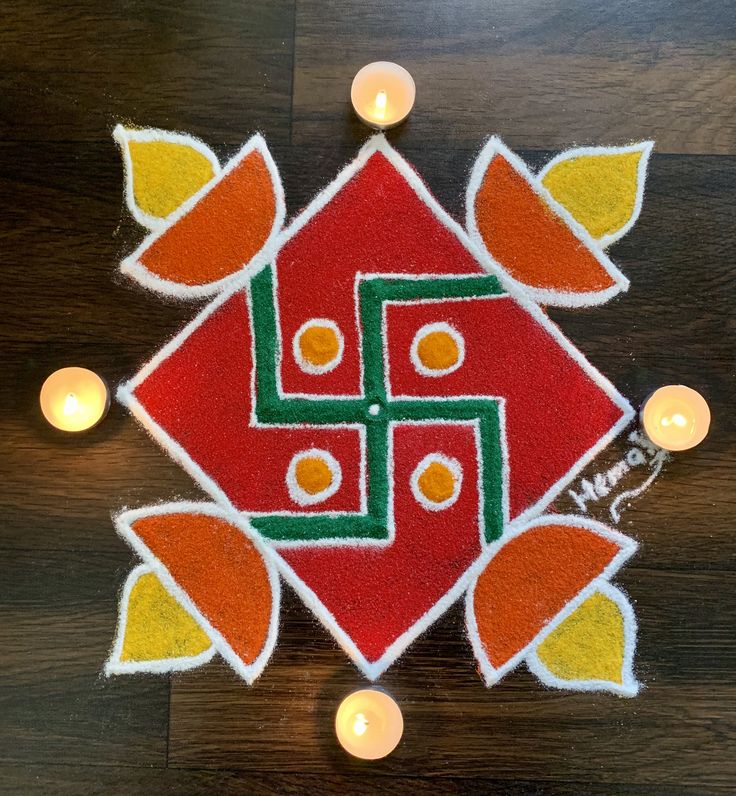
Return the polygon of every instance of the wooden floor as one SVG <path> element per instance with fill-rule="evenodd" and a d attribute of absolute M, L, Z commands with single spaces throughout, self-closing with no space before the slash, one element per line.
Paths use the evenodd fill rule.
<path fill-rule="evenodd" d="M 0 27 L 0 305 L 0 504 L 0 791 L 11 793 L 290 793 L 723 794 L 736 790 L 736 440 L 734 413 L 736 266 L 736 10 L 729 0 L 384 0 L 107 0 L 5 0 Z M 633 283 L 630 293 L 596 310 L 552 313 L 555 319 L 634 403 L 659 384 L 682 381 L 705 392 L 714 414 L 712 434 L 700 448 L 676 457 L 650 491 L 625 513 L 621 528 L 641 541 L 641 552 L 619 578 L 635 602 L 642 632 L 636 672 L 646 686 L 638 700 L 545 691 L 521 668 L 492 690 L 482 687 L 455 607 L 382 680 L 401 702 L 406 724 L 405 738 L 393 757 L 362 765 L 336 749 L 330 722 L 338 700 L 362 682 L 356 670 L 290 592 L 285 595 L 280 644 L 262 678 L 250 690 L 220 663 L 183 676 L 104 680 L 99 674 L 114 632 L 117 594 L 135 558 L 111 529 L 110 510 L 199 492 L 116 404 L 102 426 L 77 438 L 55 433 L 40 420 L 36 395 L 47 372 L 67 364 L 90 365 L 114 384 L 128 376 L 196 311 L 196 306 L 162 301 L 116 275 L 116 264 L 141 236 L 122 205 L 122 167 L 110 133 L 117 121 L 194 132 L 227 158 L 254 129 L 263 131 L 282 170 L 290 214 L 330 179 L 367 136 L 347 105 L 349 81 L 361 64 L 383 58 L 402 62 L 417 79 L 418 102 L 410 121 L 389 137 L 418 168 L 447 209 L 459 216 L 469 167 L 484 137 L 497 132 L 534 165 L 571 143 L 621 143 L 645 137 L 657 140 L 643 217 L 612 254 Z"/>

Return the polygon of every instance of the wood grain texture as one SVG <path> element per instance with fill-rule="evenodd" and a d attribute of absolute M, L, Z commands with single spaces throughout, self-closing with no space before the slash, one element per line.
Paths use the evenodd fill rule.
<path fill-rule="evenodd" d="M 647 688 L 635 701 L 596 695 L 572 695 L 543 689 L 522 668 L 489 691 L 481 683 L 466 639 L 459 605 L 454 608 L 393 667 L 380 680 L 400 702 L 405 718 L 405 738 L 392 756 L 372 766 L 370 771 L 392 777 L 408 771 L 441 778 L 451 771 L 462 777 L 482 777 L 490 771 L 503 778 L 624 783 L 725 785 L 734 780 L 736 768 L 725 761 L 736 740 L 736 713 L 726 705 L 735 695 L 732 676 L 736 646 L 727 636 L 717 611 L 735 612 L 734 599 L 723 596 L 734 589 L 734 573 L 702 574 L 665 572 L 628 567 L 617 580 L 635 601 L 642 633 L 637 670 Z M 282 612 L 280 644 L 266 671 L 252 689 L 244 689 L 227 667 L 216 665 L 175 678 L 172 685 L 170 765 L 192 767 L 227 767 L 314 773 L 359 771 L 360 764 L 341 753 L 327 731 L 341 697 L 360 685 L 361 679 L 342 653 L 295 600 L 289 598 Z"/>
<path fill-rule="evenodd" d="M 0 760 L 10 762 L 58 761 L 78 765 L 165 765 L 169 695 L 166 680 L 146 679 L 106 680 L 99 675 L 110 645 L 116 614 L 115 589 L 108 588 L 130 569 L 131 555 L 121 549 L 114 554 L 79 554 L 65 548 L 57 551 L 3 551 L 0 557 L 2 676 L 0 680 Z M 33 533 L 33 526 L 29 523 L 25 533 Z M 66 546 L 60 536 L 59 548 Z"/>
<path fill-rule="evenodd" d="M 359 775 L 340 775 L 270 774 L 266 776 L 241 770 L 163 769 L 154 770 L 134 767 L 80 767 L 53 764 L 42 766 L 27 766 L 9 765 L 0 770 L 0 790 L 10 793 L 18 792 L 59 796 L 77 796 L 82 793 L 92 796 L 111 794 L 149 794 L 154 781 L 157 794 L 175 794 L 179 796 L 192 796 L 203 793 L 230 794 L 264 794 L 268 796 L 302 796 L 306 793 L 346 793 L 352 796 L 379 796 L 396 792 L 438 796 L 475 796 L 480 793 L 499 794 L 506 796 L 565 796 L 575 793 L 584 793 L 588 796 L 651 796 L 651 785 L 620 785 L 589 783 L 540 783 L 535 781 L 505 780 L 494 778 L 421 778 L 404 774 L 390 778 L 372 775 L 367 767 L 362 769 Z M 729 791 L 719 786 L 663 786 L 657 788 L 657 796 L 723 796 Z"/>
<path fill-rule="evenodd" d="M 61 4 L 51 0 L 12 0 L 4 6 L 4 22 L 0 30 L 0 92 L 4 98 L 0 112 L 3 140 L 44 141 L 95 141 L 106 135 L 119 122 L 219 136 L 223 142 L 241 143 L 242 129 L 268 129 L 273 140 L 289 137 L 294 0 L 250 0 L 246 3 L 217 0 L 178 2 L 174 0 L 122 0 L 106 3 L 84 0 Z"/>
<path fill-rule="evenodd" d="M 727 2 L 655 2 L 430 0 L 419 9 L 411 0 L 248 0 L 140 0 L 41 2 L 14 0 L 5 6 L 0 35 L 0 193 L 0 271 L 5 281 L 0 300 L 0 502 L 0 595 L 3 662 L 0 673 L 0 793 L 354 793 L 663 794 L 728 793 L 736 783 L 736 535 L 734 381 L 736 374 L 736 298 L 731 237 L 736 226 L 735 16 Z M 117 121 L 185 130 L 205 139 L 224 162 L 255 129 L 264 131 L 281 170 L 292 216 L 350 159 L 367 135 L 346 106 L 350 79 L 360 65 L 379 57 L 404 62 L 418 81 L 418 104 L 408 124 L 389 134 L 454 217 L 463 218 L 465 185 L 475 152 L 488 133 L 499 132 L 535 169 L 569 142 L 611 143 L 647 136 L 657 140 L 642 218 L 610 254 L 632 281 L 630 292 L 599 308 L 549 314 L 635 405 L 661 383 L 681 381 L 702 390 L 713 409 L 713 430 L 703 446 L 672 459 L 652 488 L 624 512 L 620 528 L 638 539 L 642 548 L 617 579 L 634 602 L 642 631 L 636 671 L 646 687 L 637 700 L 548 692 L 521 668 L 490 691 L 481 685 L 464 632 L 460 605 L 452 608 L 381 681 L 401 701 L 406 737 L 392 758 L 367 766 L 344 755 L 333 738 L 332 717 L 340 698 L 364 682 L 336 645 L 287 588 L 278 650 L 252 690 L 220 662 L 174 678 L 99 678 L 114 632 L 117 595 L 135 558 L 111 529 L 111 510 L 202 493 L 116 403 L 102 426 L 77 437 L 57 432 L 42 422 L 36 396 L 47 373 L 66 364 L 88 365 L 114 385 L 128 377 L 203 306 L 156 298 L 116 274 L 117 263 L 143 237 L 122 202 L 122 167 L 109 133 Z M 620 439 L 582 474 L 592 474 L 621 458 L 628 444 Z M 556 508 L 570 511 L 571 499 L 560 496 Z M 603 502 L 592 513 L 607 520 Z"/>
<path fill-rule="evenodd" d="M 15 145 L 4 167 L 6 183 L 28 203 L 14 205 L 0 222 L 9 232 L 13 245 L 0 250 L 3 273 L 12 280 L 14 300 L 5 307 L 0 335 L 10 345 L 4 363 L 9 377 L 0 383 L 0 394 L 9 410 L 0 417 L 0 430 L 9 445 L 0 463 L 7 503 L 16 510 L 0 532 L 8 546 L 58 548 L 59 529 L 73 548 L 119 550 L 120 542 L 109 531 L 109 510 L 178 496 L 197 498 L 202 495 L 189 478 L 162 454 L 116 403 L 106 423 L 84 436 L 71 438 L 46 426 L 38 409 L 37 392 L 45 376 L 63 361 L 92 366 L 114 386 L 135 372 L 164 342 L 194 316 L 203 303 L 165 301 L 115 274 L 117 260 L 133 249 L 141 233 L 127 220 L 121 205 L 122 172 L 111 142 L 83 145 L 89 156 L 80 162 L 70 145 Z M 736 224 L 736 158 L 654 156 L 644 210 L 633 231 L 611 249 L 612 256 L 633 281 L 628 293 L 601 307 L 578 311 L 550 310 L 552 317 L 584 352 L 637 405 L 658 385 L 678 379 L 704 392 L 713 408 L 713 432 L 701 447 L 672 460 L 666 471 L 672 495 L 689 492 L 688 502 L 704 521 L 697 523 L 675 503 L 658 504 L 660 484 L 636 504 L 643 515 L 630 531 L 657 549 L 653 566 L 735 567 L 736 537 L 730 534 L 712 545 L 713 533 L 726 531 L 736 500 L 727 486 L 734 458 L 733 380 L 736 286 L 727 267 L 712 267 L 729 259 L 726 231 Z M 289 212 L 293 215 L 336 174 L 355 151 L 350 147 L 274 148 L 285 182 Z M 402 149 L 450 213 L 463 220 L 465 183 L 472 153 L 426 149 Z M 33 538 L 22 532 L 37 496 L 44 495 Z M 28 205 L 42 218 L 56 218 L 49 226 L 21 223 L 21 214 Z M 540 167 L 553 153 L 522 151 L 532 166 Z M 46 530 L 42 518 L 49 514 L 59 526 Z M 683 274 L 697 273 L 682 290 Z M 125 220 L 117 235 L 112 234 L 119 217 Z M 84 191 L 105 201 L 87 202 Z M 85 451 L 83 456 L 69 456 L 69 450 Z M 58 480 L 63 467 L 69 480 Z M 72 179 L 70 191 L 59 188 Z"/>
<path fill-rule="evenodd" d="M 660 152 L 733 154 L 736 120 L 723 97 L 736 95 L 736 52 L 733 7 L 718 0 L 687 4 L 676 0 L 616 0 L 606 3 L 577 0 L 518 2 L 514 0 L 429 0 L 418 9 L 413 3 L 388 4 L 382 0 L 305 0 L 297 4 L 296 66 L 294 92 L 293 142 L 303 144 L 363 133 L 349 108 L 349 86 L 353 75 L 363 64 L 377 60 L 397 60 L 411 72 L 417 85 L 417 107 L 398 134 L 404 143 L 472 148 L 492 130 L 513 147 L 565 148 L 572 143 L 619 143 L 656 137 Z"/>

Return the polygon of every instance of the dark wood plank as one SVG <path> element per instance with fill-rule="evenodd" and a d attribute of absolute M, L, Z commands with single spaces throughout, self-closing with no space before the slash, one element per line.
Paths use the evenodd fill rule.
<path fill-rule="evenodd" d="M 6 244 L 0 251 L 0 266 L 13 288 L 14 299 L 5 310 L 0 339 L 48 342 L 120 341 L 142 343 L 140 358 L 189 320 L 204 302 L 177 302 L 148 293 L 116 272 L 119 261 L 133 250 L 144 234 L 123 208 L 123 170 L 111 137 L 99 145 L 0 144 L 0 187 L 11 198 L 0 220 L 0 231 Z M 584 340 L 589 353 L 628 363 L 642 346 L 659 346 L 657 361 L 688 363 L 690 353 L 702 354 L 706 345 L 716 344 L 716 353 L 727 352 L 731 342 L 722 330 L 733 331 L 733 313 L 722 311 L 732 306 L 734 285 L 719 263 L 728 256 L 726 232 L 736 221 L 736 158 L 674 158 L 655 155 L 649 175 L 644 211 L 634 230 L 611 249 L 612 256 L 633 281 L 629 293 L 600 308 L 553 314 L 567 332 Z M 354 156 L 358 146 L 286 148 L 277 144 L 272 147 L 284 180 L 290 215 L 294 214 Z M 458 220 L 464 220 L 464 193 L 474 154 L 455 150 L 411 149 L 398 144 L 400 151 L 415 164 L 441 202 Z M 542 165 L 553 153 L 520 151 L 534 167 Z M 207 139 L 224 161 L 233 151 L 216 139 Z M 658 324 L 645 322 L 653 307 L 657 309 Z M 684 274 L 698 276 L 688 281 L 688 291 L 680 290 Z M 625 346 L 610 346 L 623 332 Z M 240 130 L 241 141 L 248 137 L 247 127 Z M 708 312 L 716 302 L 719 311 Z"/>
<path fill-rule="evenodd" d="M 249 0 L 248 4 L 216 0 L 99 3 L 89 0 L 60 4 L 50 0 L 31 2 L 6 3 L 0 33 L 0 90 L 4 98 L 0 112 L 2 140 L 47 141 L 93 141 L 105 139 L 117 121 L 189 132 L 231 143 L 240 142 L 241 130 L 270 129 L 271 135 L 285 141 L 289 133 L 292 74 L 293 0 Z"/>
<path fill-rule="evenodd" d="M 89 367 L 105 376 L 112 388 L 135 371 L 141 357 L 132 356 L 123 344 L 101 342 L 97 344 L 15 344 L 11 354 L 2 358 L 6 377 L 0 387 L 0 401 L 6 410 L 0 419 L 0 433 L 5 443 L 5 453 L 0 459 L 0 476 L 6 517 L 0 528 L 0 548 L 65 550 L 124 553 L 126 547 L 114 532 L 110 516 L 114 510 L 177 498 L 201 499 L 202 493 L 185 473 L 170 460 L 114 399 L 104 423 L 78 436 L 53 429 L 42 417 L 37 394 L 46 375 L 62 365 L 75 364 Z"/>
<path fill-rule="evenodd" d="M 693 4 L 675 0 L 594 2 L 582 0 L 489 3 L 484 0 L 434 0 L 422 4 L 421 13 L 413 3 L 386 4 L 383 0 L 302 0 L 297 7 L 293 142 L 301 145 L 366 135 L 348 105 L 350 81 L 362 64 L 377 60 L 395 60 L 411 71 L 417 85 L 417 103 L 408 123 L 395 134 L 407 144 L 475 149 L 490 132 L 500 133 L 511 146 L 550 148 L 579 143 L 620 143 L 639 138 L 656 138 L 663 152 L 733 154 L 736 126 L 726 98 L 736 94 L 734 15 L 730 4 L 714 0 Z"/>
<path fill-rule="evenodd" d="M 0 439 L 0 497 L 5 510 L 0 532 L 4 665 L 0 681 L 0 790 L 16 793 L 257 792 L 572 793 L 726 793 L 736 780 L 734 538 L 736 437 L 732 415 L 736 335 L 730 234 L 736 219 L 736 134 L 731 99 L 736 91 L 736 20 L 728 4 L 578 0 L 527 3 L 441 0 L 426 3 L 335 0 L 213 0 L 34 3 L 6 2 L 0 38 L 0 192 L 0 267 L 4 280 L 0 333 Z M 165 677 L 103 680 L 98 675 L 114 633 L 117 593 L 135 559 L 111 530 L 111 509 L 201 493 L 117 405 L 99 428 L 76 437 L 56 433 L 40 420 L 36 395 L 46 373 L 62 364 L 87 364 L 115 384 L 131 374 L 202 305 L 163 301 L 115 275 L 117 263 L 143 235 L 122 206 L 122 168 L 109 132 L 117 121 L 184 130 L 203 137 L 224 161 L 255 128 L 263 130 L 280 164 L 292 215 L 350 159 L 369 132 L 356 122 L 348 106 L 349 81 L 360 65 L 380 57 L 404 62 L 418 80 L 418 104 L 407 126 L 389 134 L 450 211 L 462 219 L 465 182 L 477 147 L 486 135 L 498 131 L 536 167 L 568 143 L 620 142 L 644 136 L 657 140 L 644 212 L 635 230 L 611 251 L 633 283 L 630 293 L 601 308 L 549 314 L 635 404 L 661 382 L 682 381 L 703 390 L 714 409 L 713 432 L 700 448 L 672 459 L 660 480 L 625 513 L 620 527 L 640 540 L 642 550 L 618 578 L 635 604 L 642 632 L 636 670 L 647 687 L 636 701 L 546 691 L 521 670 L 490 691 L 478 679 L 456 606 L 382 680 L 399 699 L 407 722 L 405 740 L 392 758 L 366 766 L 344 756 L 331 735 L 332 714 L 341 696 L 365 682 L 292 594 L 286 595 L 280 644 L 262 679 L 250 690 L 220 663 L 173 679 L 169 738 L 169 682 Z M 623 441 L 591 466 L 590 472 L 621 455 Z"/>
<path fill-rule="evenodd" d="M 74 342 L 112 340 L 154 345 L 188 321 L 203 302 L 175 302 L 146 292 L 116 273 L 118 261 L 135 248 L 143 233 L 129 218 L 122 201 L 123 173 L 116 148 L 110 139 L 95 146 L 0 144 L 0 185 L 11 199 L 0 221 L 5 246 L 0 252 L 0 263 L 17 299 L 9 303 L 0 333 L 3 339 Z M 736 222 L 736 158 L 674 158 L 655 155 L 649 175 L 644 211 L 634 230 L 610 250 L 615 260 L 633 280 L 629 293 L 602 307 L 577 312 L 557 311 L 554 317 L 572 337 L 584 335 L 588 350 L 620 361 L 620 347 L 612 348 L 605 334 L 620 336 L 624 331 L 627 354 L 636 357 L 636 346 L 659 346 L 657 361 L 668 364 L 673 358 L 686 365 L 689 351 L 702 355 L 705 345 L 716 344 L 716 352 L 727 351 L 731 341 L 721 332 L 733 330 L 733 314 L 722 310 L 730 307 L 734 288 L 727 272 L 717 266 L 728 254 L 725 232 Z M 357 151 L 353 146 L 286 149 L 277 145 L 272 148 L 282 171 L 290 214 L 296 213 Z M 401 143 L 398 148 L 415 164 L 445 207 L 461 221 L 464 217 L 464 193 L 473 154 L 455 150 L 405 149 Z M 541 166 L 553 153 L 520 151 L 533 166 Z M 234 149 L 209 140 L 224 160 Z M 646 323 L 651 307 L 656 307 L 661 323 Z M 680 290 L 684 273 L 690 277 L 686 290 Z M 721 311 L 708 312 L 715 301 Z"/>
<path fill-rule="evenodd" d="M 0 559 L 0 609 L 3 618 L 0 624 L 0 647 L 3 651 L 2 675 L 0 679 L 0 770 L 6 762 L 64 762 L 73 764 L 159 766 L 166 765 L 169 690 L 166 678 L 126 678 L 107 681 L 100 673 L 111 644 L 116 612 L 117 589 L 130 565 L 131 556 L 123 550 L 113 554 L 76 554 L 67 550 L 56 552 L 27 552 L 3 550 Z M 34 534 L 30 522 L 25 533 Z"/>
<path fill-rule="evenodd" d="M 61 365 L 76 363 L 94 367 L 114 386 L 128 377 L 195 313 L 202 304 L 165 301 L 115 276 L 116 260 L 135 245 L 135 226 L 126 223 L 116 241 L 112 234 L 121 214 L 122 171 L 113 144 L 84 145 L 88 156 L 80 160 L 77 145 L 11 145 L 12 157 L 6 158 L 7 184 L 18 193 L 17 208 L 34 207 L 33 224 L 25 225 L 13 205 L 1 223 L 13 244 L 0 250 L 1 268 L 12 284 L 14 300 L 5 307 L 0 336 L 14 343 L 3 359 L 6 372 L 0 391 L 6 411 L 0 418 L 0 431 L 9 444 L 0 464 L 8 506 L 14 508 L 0 533 L 6 545 L 58 549 L 60 538 L 73 549 L 121 549 L 108 521 L 111 509 L 181 496 L 197 498 L 202 493 L 147 437 L 117 404 L 104 424 L 87 435 L 71 437 L 48 428 L 40 417 L 36 396 L 45 375 Z M 633 282 L 629 292 L 607 305 L 583 311 L 550 311 L 555 321 L 636 406 L 659 384 L 682 381 L 704 391 L 713 409 L 713 432 L 701 447 L 672 459 L 665 476 L 636 504 L 637 514 L 626 516 L 627 529 L 654 553 L 647 566 L 732 568 L 736 559 L 736 537 L 727 532 L 736 499 L 730 488 L 736 451 L 732 413 L 736 286 L 726 267 L 730 257 L 724 234 L 736 221 L 736 158 L 654 156 L 644 211 L 635 229 L 610 251 Z M 277 149 L 292 214 L 332 177 L 354 152 L 347 148 Z M 472 161 L 471 153 L 425 149 L 407 152 L 443 204 L 462 219 L 465 176 Z M 525 157 L 537 168 L 551 153 L 525 152 Z M 31 515 L 37 532 L 23 533 Z M 33 158 L 41 158 L 44 167 L 39 172 Z"/>
<path fill-rule="evenodd" d="M 649 796 L 652 792 L 650 785 L 618 785 L 590 783 L 564 783 L 472 778 L 422 778 L 414 776 L 381 777 L 372 775 L 366 766 L 356 776 L 336 775 L 270 774 L 266 777 L 238 770 L 158 769 L 89 766 L 83 767 L 58 765 L 32 766 L 11 765 L 0 768 L 0 790 L 10 793 L 39 794 L 46 796 L 102 796 L 110 793 L 141 794 L 157 793 L 184 796 L 213 792 L 219 794 L 260 794 L 278 796 L 302 796 L 306 793 L 345 794 L 352 796 L 379 796 L 383 794 L 418 794 L 474 796 L 479 793 L 503 794 L 507 796 L 566 796 L 584 791 L 587 796 Z M 677 786 L 662 786 L 657 789 L 658 796 L 721 796 L 729 791 L 718 786 L 699 787 Z"/>
<path fill-rule="evenodd" d="M 667 573 L 627 568 L 618 580 L 635 601 L 642 633 L 636 668 L 646 687 L 636 700 L 589 694 L 567 694 L 544 689 L 522 668 L 488 691 L 474 672 L 474 661 L 464 635 L 462 612 L 457 605 L 394 666 L 380 681 L 400 701 L 405 719 L 405 737 L 395 754 L 371 767 L 371 773 L 395 776 L 416 771 L 428 776 L 496 777 L 541 780 L 700 785 L 728 785 L 736 775 L 733 752 L 736 735 L 733 676 L 736 648 L 729 627 L 736 615 L 733 597 L 734 574 Z M 225 666 L 217 665 L 176 678 L 172 685 L 170 765 L 306 773 L 329 772 L 345 774 L 361 771 L 361 765 L 344 754 L 334 739 L 332 721 L 339 700 L 363 681 L 344 655 L 290 594 L 282 614 L 280 643 L 269 666 L 252 689 L 245 687 Z"/>

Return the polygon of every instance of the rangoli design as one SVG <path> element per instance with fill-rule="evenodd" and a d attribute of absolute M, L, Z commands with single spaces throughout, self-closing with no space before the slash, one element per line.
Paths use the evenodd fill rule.
<path fill-rule="evenodd" d="M 368 679 L 376 679 L 451 605 L 465 595 L 468 635 L 485 682 L 490 686 L 522 661 L 548 686 L 634 695 L 638 688 L 632 668 L 637 626 L 629 600 L 609 581 L 636 549 L 635 541 L 593 520 L 556 514 L 550 504 L 588 462 L 628 425 L 634 413 L 628 402 L 544 314 L 543 304 L 576 307 L 604 302 L 629 286 L 604 249 L 631 227 L 640 212 L 650 144 L 571 150 L 553 159 L 537 176 L 496 137 L 486 142 L 468 184 L 466 230 L 442 209 L 411 166 L 379 135 L 369 140 L 352 163 L 286 227 L 282 183 L 262 137 L 255 135 L 223 168 L 207 145 L 185 134 L 116 128 L 125 163 L 127 206 L 151 231 L 121 270 L 154 291 L 181 298 L 215 298 L 117 394 L 162 446 L 210 496 L 212 502 L 163 504 L 124 511 L 114 518 L 118 531 L 142 559 L 123 589 L 117 635 L 106 672 L 171 672 L 203 664 L 217 652 L 250 684 L 262 672 L 276 643 L 281 579 L 293 588 Z"/>

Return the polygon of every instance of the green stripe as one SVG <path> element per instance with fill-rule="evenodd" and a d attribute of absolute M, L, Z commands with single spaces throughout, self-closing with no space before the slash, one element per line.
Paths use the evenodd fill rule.
<path fill-rule="evenodd" d="M 401 400 L 389 401 L 386 395 L 381 326 L 383 302 L 387 301 L 479 297 L 505 293 L 498 280 L 491 276 L 411 280 L 370 278 L 360 284 L 360 314 L 363 334 L 364 398 L 334 399 L 280 398 L 277 387 L 278 341 L 271 266 L 267 267 L 252 279 L 250 285 L 255 346 L 256 388 L 256 416 L 260 424 L 308 424 L 313 425 L 360 423 L 366 427 L 368 483 L 368 515 L 303 515 L 292 517 L 273 515 L 250 518 L 252 525 L 269 539 L 306 541 L 329 538 L 385 539 L 389 491 L 387 460 L 389 422 L 404 420 L 479 420 L 484 501 L 483 512 L 486 541 L 492 541 L 501 535 L 503 527 L 502 491 L 502 459 L 498 402 L 490 399 Z M 377 416 L 369 415 L 368 408 L 377 402 L 382 409 Z"/>

